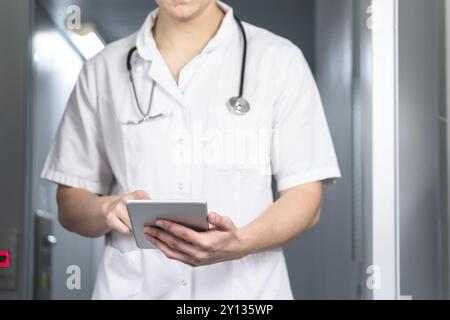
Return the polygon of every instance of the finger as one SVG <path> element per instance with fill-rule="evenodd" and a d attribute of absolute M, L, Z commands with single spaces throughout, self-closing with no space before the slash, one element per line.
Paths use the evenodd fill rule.
<path fill-rule="evenodd" d="M 108 223 L 109 227 L 125 235 L 129 235 L 131 232 L 130 228 L 120 219 L 117 217 L 112 217 L 114 218 L 110 218 Z"/>
<path fill-rule="evenodd" d="M 191 266 L 195 266 L 196 262 L 190 257 L 182 253 L 171 248 L 166 244 L 160 240 L 154 237 L 150 236 L 146 236 L 147 240 L 149 241 L 155 246 L 168 258 L 172 260 L 176 260 Z"/>
<path fill-rule="evenodd" d="M 169 232 L 178 238 L 195 245 L 197 245 L 201 244 L 201 234 L 189 228 L 173 222 L 164 220 L 157 220 L 156 225 L 160 228 Z"/>
<path fill-rule="evenodd" d="M 216 228 L 220 230 L 232 230 L 235 228 L 234 224 L 231 220 L 230 218 L 222 216 L 216 213 L 212 212 L 208 214 L 208 222 Z"/>
<path fill-rule="evenodd" d="M 191 244 L 183 240 L 178 238 L 171 234 L 163 230 L 150 227 L 146 227 L 144 232 L 148 235 L 157 239 L 163 242 L 171 248 L 178 251 L 186 254 L 192 257 L 196 257 L 200 254 L 199 249 L 196 248 Z"/>

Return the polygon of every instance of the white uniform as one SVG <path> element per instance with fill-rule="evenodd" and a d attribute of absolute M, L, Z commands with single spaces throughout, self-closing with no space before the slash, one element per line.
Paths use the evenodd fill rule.
<path fill-rule="evenodd" d="M 252 111 L 246 116 L 237 116 L 230 113 L 226 106 L 228 99 L 238 94 L 243 40 L 231 8 L 222 4 L 228 10 L 219 31 L 200 54 L 183 68 L 177 85 L 155 44 L 151 31 L 157 11 L 152 12 L 138 33 L 109 45 L 98 55 L 85 63 L 69 102 L 42 175 L 47 180 L 99 194 L 125 194 L 139 189 L 146 190 L 153 199 L 200 199 L 208 201 L 208 210 L 230 217 L 239 228 L 251 222 L 273 203 L 271 184 L 274 174 L 279 191 L 305 183 L 338 178 L 340 174 L 318 91 L 311 72 L 300 50 L 290 42 L 267 31 L 245 23 L 249 46 L 244 96 L 252 105 Z M 113 232 L 106 236 L 106 249 L 99 269 L 93 299 L 292 299 L 292 294 L 282 249 L 251 255 L 240 260 L 195 268 L 167 259 L 159 250 L 138 250 L 132 237 Z M 135 45 L 138 51 L 133 67 L 139 99 L 144 109 L 148 106 L 152 81 L 156 83 L 152 114 L 165 113 L 163 118 L 134 126 L 124 125 L 127 121 L 140 119 L 126 68 L 127 53 Z"/>

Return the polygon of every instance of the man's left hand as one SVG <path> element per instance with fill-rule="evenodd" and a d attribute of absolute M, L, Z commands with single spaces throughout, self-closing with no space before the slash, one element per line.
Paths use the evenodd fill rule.
<path fill-rule="evenodd" d="M 244 247 L 244 242 L 241 237 L 239 229 L 234 224 L 230 218 L 222 216 L 216 213 L 210 213 L 208 216 L 208 221 L 212 227 L 209 231 L 203 232 L 197 232 L 184 226 L 169 221 L 163 220 L 156 221 L 158 228 L 154 227 L 145 227 L 144 231 L 147 239 L 170 259 L 177 260 L 190 266 L 196 267 L 208 265 L 242 258 L 246 255 Z"/>

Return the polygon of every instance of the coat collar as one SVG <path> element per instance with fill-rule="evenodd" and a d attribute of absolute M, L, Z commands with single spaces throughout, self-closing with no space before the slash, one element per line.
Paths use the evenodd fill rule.
<path fill-rule="evenodd" d="M 152 61 L 159 52 L 152 31 L 155 22 L 159 12 L 159 8 L 151 12 L 147 17 L 143 25 L 137 34 L 136 45 L 139 56 L 145 60 Z M 235 22 L 233 9 L 229 6 L 221 2 L 217 2 L 226 13 L 221 25 L 217 33 L 209 42 L 203 51 L 206 52 L 210 52 L 227 46 L 231 40 L 235 37 L 238 30 Z"/>

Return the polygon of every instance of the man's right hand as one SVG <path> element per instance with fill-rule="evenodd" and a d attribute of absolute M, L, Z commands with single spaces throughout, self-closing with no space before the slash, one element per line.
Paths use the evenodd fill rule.
<path fill-rule="evenodd" d="M 115 230 L 125 235 L 130 235 L 132 228 L 128 212 L 126 205 L 127 201 L 136 200 L 150 200 L 150 197 L 146 191 L 139 190 L 132 193 L 118 197 L 112 197 L 102 205 L 102 213 L 106 220 L 106 224 L 110 231 Z"/>

